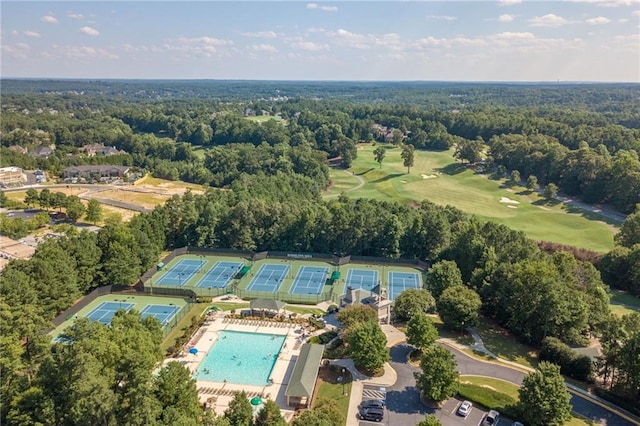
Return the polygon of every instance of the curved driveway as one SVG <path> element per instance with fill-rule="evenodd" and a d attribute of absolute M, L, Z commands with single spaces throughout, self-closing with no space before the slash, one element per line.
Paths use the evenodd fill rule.
<path fill-rule="evenodd" d="M 387 388 L 387 397 L 388 417 L 390 425 L 414 425 L 423 420 L 426 414 L 435 413 L 435 408 L 428 407 L 421 401 L 419 393 L 415 386 L 416 383 L 414 373 L 420 370 L 407 362 L 407 357 L 413 347 L 405 343 L 401 343 L 391 347 L 391 367 L 397 372 L 397 380 L 395 384 Z M 473 358 L 454 348 L 443 345 L 453 354 L 458 364 L 458 369 L 462 375 L 475 375 L 492 377 L 502 379 L 520 385 L 526 374 L 520 371 L 493 363 L 486 362 Z M 609 426 L 633 426 L 633 423 L 621 417 L 578 395 L 572 394 L 571 403 L 575 412 L 591 419 L 595 422 Z"/>

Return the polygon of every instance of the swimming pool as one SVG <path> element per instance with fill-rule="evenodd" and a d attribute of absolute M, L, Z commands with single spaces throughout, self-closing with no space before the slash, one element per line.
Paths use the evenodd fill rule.
<path fill-rule="evenodd" d="M 284 335 L 278 335 L 231 331 L 221 331 L 217 341 L 197 368 L 194 378 L 200 380 L 262 386 L 268 383 L 273 368 L 286 338 Z"/>

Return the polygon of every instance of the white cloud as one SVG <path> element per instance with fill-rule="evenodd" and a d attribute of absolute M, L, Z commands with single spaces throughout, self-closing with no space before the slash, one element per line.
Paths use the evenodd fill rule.
<path fill-rule="evenodd" d="M 12 30 L 11 33 L 11 35 L 15 36 L 19 35 L 19 32 L 15 30 Z"/>
<path fill-rule="evenodd" d="M 611 22 L 611 20 L 605 17 L 600 16 L 594 18 L 586 19 L 585 22 L 592 25 L 597 25 L 606 24 Z"/>
<path fill-rule="evenodd" d="M 272 31 L 263 31 L 261 32 L 249 32 L 241 33 L 241 35 L 245 37 L 258 38 L 268 38 L 270 39 L 278 37 L 276 33 Z"/>
<path fill-rule="evenodd" d="M 320 44 L 308 41 L 297 41 L 299 42 L 294 42 L 290 44 L 291 47 L 295 49 L 303 50 L 308 51 L 318 51 L 327 50 L 329 49 L 328 45 L 324 44 Z"/>
<path fill-rule="evenodd" d="M 531 40 L 535 39 L 534 33 L 528 32 L 503 32 L 492 36 L 496 39 L 501 40 Z"/>
<path fill-rule="evenodd" d="M 53 44 L 52 49 L 53 53 L 65 56 L 69 58 L 80 59 L 99 58 L 116 59 L 120 58 L 117 55 L 106 49 L 84 46 L 59 45 Z"/>
<path fill-rule="evenodd" d="M 391 33 L 379 35 L 353 33 L 344 29 L 339 29 L 336 31 L 330 31 L 325 34 L 330 37 L 339 45 L 341 46 L 358 49 L 368 49 L 374 47 L 382 47 L 397 50 L 403 48 L 402 43 L 399 35 L 395 33 Z"/>
<path fill-rule="evenodd" d="M 503 14 L 499 16 L 498 21 L 501 22 L 511 22 L 515 19 L 514 15 L 507 14 Z"/>
<path fill-rule="evenodd" d="M 339 10 L 336 6 L 322 6 L 315 3 L 308 3 L 306 7 L 309 9 L 316 9 L 329 12 L 335 12 Z"/>
<path fill-rule="evenodd" d="M 91 27 L 86 26 L 79 28 L 79 32 L 94 37 L 99 35 L 101 33 L 95 29 Z"/>
<path fill-rule="evenodd" d="M 57 23 L 58 21 L 54 16 L 48 15 L 44 15 L 46 16 L 41 17 L 41 21 L 48 23 Z"/>
<path fill-rule="evenodd" d="M 178 41 L 183 44 L 192 45 L 199 45 L 220 46 L 226 46 L 233 45 L 233 42 L 231 40 L 219 39 L 206 36 L 202 36 L 204 37 L 190 38 L 182 37 L 178 38 Z"/>
<path fill-rule="evenodd" d="M 34 38 L 38 38 L 41 36 L 40 33 L 34 31 L 26 30 L 28 31 L 24 31 L 23 34 L 28 37 Z"/>
<path fill-rule="evenodd" d="M 251 45 L 250 48 L 255 51 L 269 52 L 276 53 L 278 52 L 277 47 L 276 49 L 273 45 L 267 44 L 259 44 L 257 45 Z"/>
<path fill-rule="evenodd" d="M 569 23 L 568 20 L 560 16 L 553 14 L 547 14 L 547 15 L 536 17 L 529 19 L 530 26 L 535 27 L 557 27 L 565 25 Z"/>
<path fill-rule="evenodd" d="M 426 18 L 429 20 L 448 21 L 453 21 L 457 20 L 457 17 L 444 15 L 428 15 Z"/>
<path fill-rule="evenodd" d="M 521 3 L 523 1 L 521 0 L 499 0 L 498 3 L 502 6 L 509 6 Z"/>
<path fill-rule="evenodd" d="M 640 17 L 640 10 L 636 10 L 632 12 L 631 11 L 631 15 L 636 17 Z"/>
<path fill-rule="evenodd" d="M 68 13 L 66 16 L 71 19 L 83 20 L 83 15 L 78 13 Z"/>
<path fill-rule="evenodd" d="M 306 30 L 309 33 L 322 33 L 326 32 L 326 29 L 321 27 L 312 27 Z"/>
<path fill-rule="evenodd" d="M 30 46 L 25 43 L 17 43 L 14 45 L 2 44 L 0 47 L 0 51 L 7 55 L 17 58 L 22 59 L 28 59 L 28 53 L 30 50 Z"/>
<path fill-rule="evenodd" d="M 635 4 L 639 4 L 640 0 L 564 0 L 567 1 L 579 3 L 585 3 L 594 4 L 601 7 L 614 7 L 631 6 Z"/>

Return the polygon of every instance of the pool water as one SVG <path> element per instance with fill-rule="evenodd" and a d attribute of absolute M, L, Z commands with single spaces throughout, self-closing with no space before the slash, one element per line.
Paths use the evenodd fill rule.
<path fill-rule="evenodd" d="M 209 381 L 262 386 L 268 384 L 271 372 L 287 336 L 246 332 L 222 331 L 217 340 L 198 367 L 194 375 L 194 379 Z"/>

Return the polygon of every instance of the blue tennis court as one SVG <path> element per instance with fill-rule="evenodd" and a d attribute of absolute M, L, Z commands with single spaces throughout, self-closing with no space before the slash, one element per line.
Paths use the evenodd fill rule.
<path fill-rule="evenodd" d="M 145 318 L 150 316 L 154 317 L 159 320 L 162 325 L 164 326 L 169 323 L 180 309 L 180 307 L 173 305 L 162 305 L 150 304 L 143 309 L 141 313 L 141 318 Z"/>
<path fill-rule="evenodd" d="M 243 266 L 243 262 L 234 262 L 220 261 L 215 264 L 213 268 L 208 271 L 197 283 L 195 287 L 214 288 L 225 288 L 235 275 Z"/>
<path fill-rule="evenodd" d="M 119 309 L 123 309 L 128 312 L 135 305 L 132 303 L 109 302 L 104 302 L 97 306 L 85 317 L 92 321 L 97 321 L 103 324 L 108 325 L 111 321 L 114 316 Z"/>
<path fill-rule="evenodd" d="M 181 259 L 175 266 L 165 272 L 165 274 L 156 281 L 156 285 L 177 286 L 184 286 L 191 277 L 196 274 L 205 263 L 205 261 L 188 259 Z"/>
<path fill-rule="evenodd" d="M 389 281 L 389 299 L 393 300 L 403 291 L 407 289 L 417 289 L 421 288 L 420 279 L 418 273 L 398 272 L 390 271 L 388 275 Z"/>
<path fill-rule="evenodd" d="M 370 291 L 379 284 L 378 279 L 378 270 L 373 270 L 351 269 L 347 273 L 345 289 L 345 293 L 348 289 L 349 286 L 355 289 L 361 288 Z"/>
<path fill-rule="evenodd" d="M 302 266 L 299 270 L 297 274 L 292 287 L 289 293 L 294 294 L 320 294 L 322 289 L 326 282 L 329 271 L 329 267 L 324 267 Z"/>
<path fill-rule="evenodd" d="M 263 264 L 246 289 L 250 291 L 271 292 L 277 292 L 277 291 L 287 274 L 289 269 L 289 265 L 271 264 Z"/>

